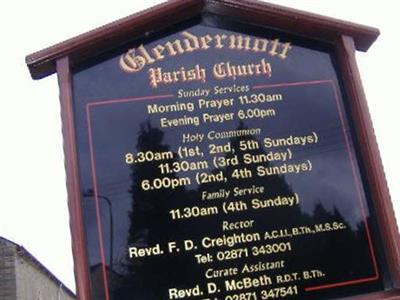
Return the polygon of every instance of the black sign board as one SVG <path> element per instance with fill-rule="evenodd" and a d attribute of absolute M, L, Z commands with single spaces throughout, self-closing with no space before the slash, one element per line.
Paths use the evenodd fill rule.
<path fill-rule="evenodd" d="M 397 294 L 398 278 L 397 231 L 372 132 L 354 60 L 354 46 L 365 51 L 378 35 L 375 29 L 254 2 L 220 1 L 173 1 L 147 12 L 30 56 L 28 61 L 33 77 L 39 78 L 54 72 L 55 62 L 60 81 L 66 152 L 72 230 L 76 263 L 78 294 L 81 299 L 200 299 L 204 300 L 333 299 L 358 296 L 362 299 L 383 299 Z"/>

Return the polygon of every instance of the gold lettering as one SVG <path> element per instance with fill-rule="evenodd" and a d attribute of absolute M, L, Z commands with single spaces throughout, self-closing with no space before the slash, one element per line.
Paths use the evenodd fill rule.
<path fill-rule="evenodd" d="M 185 51 L 182 46 L 180 40 L 175 40 L 173 43 L 169 42 L 166 43 L 165 46 L 169 54 L 169 55 L 174 56 L 178 55 L 176 54 L 181 54 L 185 53 Z"/>
<path fill-rule="evenodd" d="M 200 45 L 197 37 L 194 35 L 186 31 L 185 31 L 180 34 L 186 38 L 185 40 L 184 38 L 184 45 L 187 52 L 192 52 L 199 49 L 200 47 Z"/>
<path fill-rule="evenodd" d="M 272 69 L 270 63 L 267 63 L 263 58 L 259 64 L 233 65 L 230 61 L 226 62 L 215 64 L 213 68 L 213 72 L 214 78 L 219 80 L 223 79 L 228 78 L 235 80 L 239 77 L 243 77 L 255 75 L 266 75 L 269 79 L 272 75 Z"/>
<path fill-rule="evenodd" d="M 221 49 L 225 46 L 222 43 L 222 41 L 226 39 L 228 37 L 224 34 L 222 35 L 218 35 L 218 34 L 214 36 L 214 38 L 216 42 L 215 48 L 220 49 Z"/>
<path fill-rule="evenodd" d="M 292 48 L 290 43 L 286 43 L 285 42 L 284 47 L 282 51 L 279 55 L 279 56 L 281 59 L 285 59 L 287 58 L 287 54 L 290 49 Z"/>
<path fill-rule="evenodd" d="M 141 56 L 136 56 L 135 53 L 135 49 L 130 49 L 126 54 L 121 56 L 120 59 L 120 66 L 125 72 L 129 73 L 133 73 L 142 70 L 145 65 L 145 59 Z"/>
<path fill-rule="evenodd" d="M 265 39 L 257 39 L 259 38 L 255 39 L 253 48 L 252 49 L 253 52 L 266 52 L 269 41 Z"/>
<path fill-rule="evenodd" d="M 251 51 L 255 53 L 259 53 L 264 52 L 273 57 L 276 56 L 282 59 L 286 59 L 290 50 L 292 49 L 291 42 L 281 43 L 279 39 L 272 40 L 240 35 L 229 35 L 221 34 L 198 36 L 187 31 L 181 33 L 182 39 L 177 39 L 173 41 L 168 41 L 163 44 L 159 44 L 148 50 L 143 45 L 129 50 L 119 58 L 119 63 L 120 67 L 124 72 L 133 73 L 140 71 L 146 66 L 165 59 L 168 56 L 175 57 L 175 56 L 200 50 L 207 50 L 211 48 L 221 49 L 227 46 L 230 50 L 247 51 Z M 263 61 L 259 64 L 252 64 L 230 67 L 229 62 L 216 65 L 213 70 L 214 77 L 218 79 L 229 78 L 235 79 L 241 76 L 245 76 L 265 74 L 271 75 L 271 66 Z M 197 75 L 196 71 L 178 73 L 163 75 L 157 74 L 157 68 L 151 72 L 153 79 L 161 77 L 164 81 L 172 82 L 182 77 L 184 81 L 193 79 Z"/>
<path fill-rule="evenodd" d="M 269 53 L 271 56 L 275 56 L 279 53 L 277 53 L 277 49 L 279 45 L 279 39 L 275 39 L 273 42 L 271 50 L 270 49 Z"/>
<path fill-rule="evenodd" d="M 239 35 L 240 36 L 235 35 L 231 35 L 229 36 L 230 42 L 229 48 L 232 49 L 242 50 L 244 48 L 243 43 L 244 39 L 243 36 Z"/>
<path fill-rule="evenodd" d="M 146 59 L 147 63 L 147 64 L 151 64 L 155 62 L 155 61 L 150 55 L 147 51 L 145 47 L 142 44 L 138 49 L 142 54 L 145 59 Z"/>
<path fill-rule="evenodd" d="M 201 49 L 206 50 L 210 48 L 209 43 L 214 40 L 212 38 L 210 35 L 206 35 L 206 36 L 200 38 L 201 45 Z"/>
<path fill-rule="evenodd" d="M 164 59 L 165 56 L 163 55 L 162 54 L 165 49 L 165 47 L 161 45 L 158 45 L 152 49 L 152 51 L 155 56 L 157 60 L 161 60 Z"/>

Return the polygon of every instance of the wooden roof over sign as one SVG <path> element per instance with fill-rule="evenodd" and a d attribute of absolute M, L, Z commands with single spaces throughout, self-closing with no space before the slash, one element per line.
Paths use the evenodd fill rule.
<path fill-rule="evenodd" d="M 379 36 L 379 29 L 326 17 L 302 11 L 252 0 L 172 0 L 142 12 L 124 18 L 42 50 L 26 56 L 26 62 L 33 79 L 40 79 L 56 72 L 56 60 L 68 56 L 73 64 L 100 54 L 125 43 L 127 39 L 131 40 L 157 28 L 161 29 L 207 12 L 229 17 L 233 17 L 238 20 L 258 25 L 271 27 L 286 32 L 330 43 L 334 43 L 341 35 L 353 37 L 357 50 L 366 51 Z"/>

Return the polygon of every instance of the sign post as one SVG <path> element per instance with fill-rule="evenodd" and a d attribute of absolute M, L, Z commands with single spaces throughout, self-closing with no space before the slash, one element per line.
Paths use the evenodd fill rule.
<path fill-rule="evenodd" d="M 178 1 L 169 2 L 28 56 L 27 63 L 33 78 L 38 79 L 57 72 L 60 88 L 72 238 L 79 299 L 200 299 L 204 300 L 329 299 L 397 299 L 399 284 L 398 232 L 370 119 L 355 60 L 355 50 L 366 51 L 379 35 L 377 29 L 259 2 L 230 0 Z"/>

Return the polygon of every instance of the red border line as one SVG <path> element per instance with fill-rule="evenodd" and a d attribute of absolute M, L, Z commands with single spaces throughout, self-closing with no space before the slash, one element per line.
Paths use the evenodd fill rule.
<path fill-rule="evenodd" d="M 125 103 L 135 101 L 143 100 L 147 100 L 154 99 L 152 100 L 160 99 L 171 98 L 175 96 L 173 94 L 169 94 L 167 95 L 163 95 L 147 96 L 131 98 L 111 99 L 113 100 L 97 101 L 88 103 L 87 106 L 94 106 L 111 104 L 120 103 Z"/>
<path fill-rule="evenodd" d="M 366 214 L 365 211 L 365 205 L 362 199 L 362 195 L 361 188 L 359 183 L 360 182 L 356 180 L 357 178 L 356 163 L 352 153 L 349 138 L 347 134 L 346 136 L 345 129 L 344 118 L 342 110 L 340 107 L 339 98 L 338 92 L 336 87 L 332 81 L 332 86 L 334 90 L 338 108 L 342 124 L 343 133 L 345 137 L 348 152 L 351 162 L 353 175 L 355 180 L 355 183 L 359 198 L 360 205 L 362 209 L 361 209 L 364 219 L 364 224 L 367 230 L 366 230 L 368 241 L 370 246 L 371 254 L 376 275 L 378 276 L 378 266 L 374 249 L 371 236 Z"/>
<path fill-rule="evenodd" d="M 305 288 L 306 293 L 307 292 L 338 287 L 374 281 L 379 279 L 379 274 L 377 262 L 374 247 L 372 241 L 371 235 L 365 211 L 365 207 L 362 196 L 361 188 L 357 179 L 357 175 L 354 157 L 353 156 L 348 135 L 346 134 L 344 116 L 342 109 L 340 105 L 339 95 L 337 87 L 333 80 L 318 80 L 320 81 L 315 81 L 297 82 L 254 86 L 253 89 L 274 88 L 279 87 L 296 86 L 329 83 L 333 90 L 338 111 L 343 135 L 344 135 L 346 146 L 352 170 L 353 177 L 355 184 L 360 206 L 367 237 L 369 248 L 370 253 L 375 273 L 376 274 L 372 277 L 330 284 L 323 285 Z"/>
<path fill-rule="evenodd" d="M 106 300 L 109 300 L 109 290 L 107 273 L 105 257 L 104 250 L 103 232 L 101 224 L 99 221 L 100 219 L 100 208 L 98 198 L 98 191 L 97 184 L 96 169 L 94 156 L 93 141 L 90 110 L 90 105 L 86 105 L 86 110 L 88 126 L 89 143 L 90 151 L 90 156 L 92 171 L 92 179 L 93 183 L 95 200 L 96 214 L 97 225 L 99 242 L 100 244 L 100 256 L 102 263 L 103 282 L 104 284 Z"/>
<path fill-rule="evenodd" d="M 97 179 L 96 172 L 96 166 L 94 154 L 93 140 L 92 127 L 90 108 L 94 106 L 105 105 L 119 103 L 124 103 L 142 100 L 159 99 L 171 98 L 175 95 L 169 94 L 170 95 L 165 95 L 147 96 L 132 98 L 115 99 L 103 101 L 97 101 L 86 104 L 86 113 L 88 129 L 89 146 L 90 152 L 90 157 L 92 172 L 92 178 L 94 194 L 96 210 L 96 217 L 98 233 L 100 252 L 100 257 L 102 264 L 102 269 L 103 281 L 105 292 L 106 300 L 110 300 L 109 287 L 107 271 L 105 256 L 103 235 L 103 231 L 101 223 L 101 217 L 98 193 Z"/>
<path fill-rule="evenodd" d="M 310 85 L 324 83 L 333 83 L 333 81 L 331 80 L 318 80 L 316 81 L 308 81 L 300 82 L 282 83 L 277 84 L 259 85 L 253 86 L 253 89 L 274 88 L 277 87 L 298 86 L 305 85 Z"/>
<path fill-rule="evenodd" d="M 345 123 L 342 109 L 340 105 L 339 94 L 336 85 L 333 80 L 318 80 L 316 81 L 310 81 L 286 83 L 263 85 L 258 85 L 251 87 L 254 89 L 275 88 L 280 87 L 297 86 L 319 84 L 329 83 L 334 91 L 335 98 L 341 124 L 342 132 L 345 138 L 346 148 L 348 153 L 357 192 L 367 236 L 369 247 L 371 257 L 375 272 L 375 276 L 362 279 L 355 280 L 336 283 L 305 288 L 306 292 L 332 288 L 374 281 L 379 279 L 378 267 L 369 227 L 365 211 L 365 206 L 362 200 L 361 188 L 357 179 L 357 175 L 355 163 L 351 149 L 350 142 L 345 130 Z M 175 95 L 170 94 L 168 95 L 145 96 L 141 97 L 118 99 L 91 102 L 86 105 L 88 126 L 89 141 L 92 171 L 92 175 L 96 205 L 96 216 L 98 227 L 98 231 L 100 247 L 100 253 L 102 262 L 103 278 L 106 294 L 106 300 L 109 300 L 108 282 L 104 250 L 103 232 L 102 232 L 100 208 L 99 202 L 94 154 L 93 143 L 92 129 L 91 125 L 90 110 L 92 106 L 104 105 L 129 102 L 142 100 L 159 99 L 171 98 Z"/>
<path fill-rule="evenodd" d="M 376 276 L 372 277 L 363 279 L 348 281 L 339 283 L 329 284 L 321 286 L 310 287 L 306 288 L 305 289 L 306 292 L 317 291 L 317 290 L 328 289 L 332 288 L 345 286 L 363 283 L 370 282 L 377 280 L 379 277 L 380 276 Z"/>

